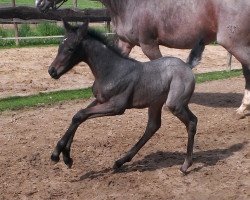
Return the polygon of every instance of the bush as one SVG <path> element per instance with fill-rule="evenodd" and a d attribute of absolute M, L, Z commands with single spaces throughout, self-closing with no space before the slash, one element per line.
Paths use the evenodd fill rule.
<path fill-rule="evenodd" d="M 34 26 L 34 25 L 25 24 L 19 25 L 19 31 L 18 29 L 19 35 L 20 37 L 37 36 L 47 36 L 60 35 L 64 35 L 64 28 L 60 26 L 59 27 L 56 23 L 44 22 Z M 59 44 L 61 40 L 61 38 L 47 38 L 45 39 L 30 39 L 20 40 L 19 43 L 20 46 L 41 45 Z M 10 28 L 6 29 L 0 28 L 0 37 L 15 37 L 14 30 Z M 0 48 L 2 47 L 3 48 L 15 46 L 15 40 L 1 40 L 0 38 Z M 95 26 L 93 28 L 102 33 L 107 32 L 106 28 L 102 26 Z M 112 35 L 107 35 L 108 39 L 112 40 L 114 36 Z"/>
<path fill-rule="evenodd" d="M 32 35 L 32 31 L 30 25 L 26 24 L 21 24 L 23 25 L 19 26 L 18 33 L 20 37 L 24 37 L 31 36 Z"/>
<path fill-rule="evenodd" d="M 55 23 L 44 22 L 39 24 L 38 24 L 36 28 L 36 35 L 43 36 L 59 35 L 63 35 L 64 33 L 64 29 L 61 27 L 57 26 L 57 24 Z"/>

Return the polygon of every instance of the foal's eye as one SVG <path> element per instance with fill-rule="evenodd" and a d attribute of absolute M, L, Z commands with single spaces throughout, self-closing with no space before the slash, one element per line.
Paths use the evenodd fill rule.
<path fill-rule="evenodd" d="M 70 48 L 69 47 L 68 52 L 72 52 L 70 53 L 74 52 L 74 49 L 72 48 Z"/>

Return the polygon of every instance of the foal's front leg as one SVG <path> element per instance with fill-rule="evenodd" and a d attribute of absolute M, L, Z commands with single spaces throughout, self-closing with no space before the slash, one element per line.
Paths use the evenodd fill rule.
<path fill-rule="evenodd" d="M 73 163 L 73 161 L 71 157 L 70 156 L 71 144 L 72 144 L 75 133 L 75 131 L 71 136 L 67 143 L 65 147 L 62 151 L 64 163 L 65 163 L 70 169 Z M 97 100 L 95 100 L 86 107 L 89 108 L 97 105 L 98 104 Z"/>
<path fill-rule="evenodd" d="M 64 152 L 63 153 L 64 159 L 65 164 L 69 167 L 71 167 L 73 162 L 73 161 L 70 157 L 70 147 L 73 140 L 74 135 L 79 125 L 88 119 L 97 117 L 108 116 L 123 114 L 125 110 L 124 106 L 121 104 L 116 104 L 116 100 L 112 100 L 102 104 L 97 104 L 96 100 L 86 108 L 81 110 L 76 113 L 72 119 L 72 121 L 68 129 L 61 139 L 58 142 L 51 156 L 51 159 L 56 162 L 60 161 L 59 160 L 60 153 Z"/>

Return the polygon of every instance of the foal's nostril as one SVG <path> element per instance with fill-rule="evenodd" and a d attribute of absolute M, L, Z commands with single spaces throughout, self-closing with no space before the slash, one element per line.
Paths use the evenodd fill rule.
<path fill-rule="evenodd" d="M 48 71 L 48 72 L 50 75 L 50 76 L 54 78 L 57 77 L 57 72 L 55 68 L 53 67 L 51 67 Z"/>

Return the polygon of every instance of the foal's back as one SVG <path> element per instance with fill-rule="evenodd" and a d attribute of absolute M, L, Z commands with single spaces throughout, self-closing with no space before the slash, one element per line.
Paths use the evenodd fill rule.
<path fill-rule="evenodd" d="M 160 102 L 164 103 L 168 97 L 170 88 L 175 92 L 179 94 L 181 99 L 182 95 L 186 96 L 191 97 L 194 89 L 195 81 L 193 73 L 191 69 L 191 66 L 182 61 L 181 59 L 173 57 L 163 57 L 156 60 L 143 63 L 139 63 L 142 65 L 140 74 L 137 82 L 134 87 L 133 102 L 134 107 L 147 107 L 152 104 Z"/>

